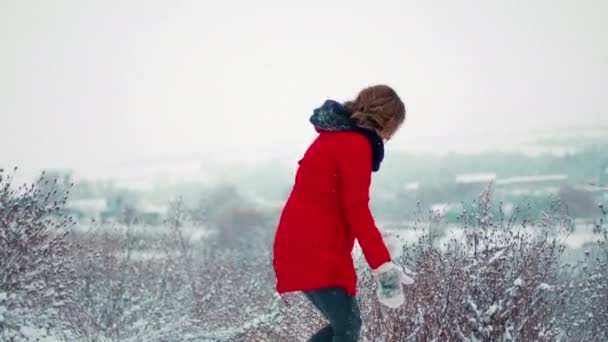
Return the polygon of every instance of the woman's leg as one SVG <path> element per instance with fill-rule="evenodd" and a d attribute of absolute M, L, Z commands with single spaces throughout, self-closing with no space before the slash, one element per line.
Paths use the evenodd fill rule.
<path fill-rule="evenodd" d="M 329 321 L 329 325 L 324 328 L 312 337 L 311 341 L 315 342 L 319 341 L 342 342 L 358 342 L 362 323 L 360 315 L 360 310 L 356 298 L 349 295 L 343 288 L 330 288 L 306 292 L 304 293 L 314 305 L 318 308 L 325 318 Z M 328 340 L 330 332 L 333 336 Z"/>
<path fill-rule="evenodd" d="M 309 339 L 308 338 L 308 342 L 332 342 L 333 336 L 334 338 L 333 330 L 330 325 L 327 325 L 316 333 Z"/>
<path fill-rule="evenodd" d="M 334 335 L 333 330 L 330 323 L 313 335 L 307 342 L 331 342 Z M 317 296 L 312 292 L 304 292 L 305 295 L 322 314 L 325 319 L 328 319 L 325 313 L 321 308 L 317 300 Z"/>

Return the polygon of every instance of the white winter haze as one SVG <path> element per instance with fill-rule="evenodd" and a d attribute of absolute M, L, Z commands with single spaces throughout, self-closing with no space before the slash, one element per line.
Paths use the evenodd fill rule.
<path fill-rule="evenodd" d="M 535 132 L 608 125 L 608 2 L 603 0 L 571 1 L 323 1 L 313 0 L 296 2 L 272 0 L 244 1 L 62 1 L 0 0 L 0 157 L 3 166 L 19 165 L 26 168 L 63 167 L 77 168 L 139 160 L 204 157 L 220 160 L 262 160 L 276 157 L 296 158 L 315 134 L 307 120 L 312 110 L 327 98 L 346 100 L 367 84 L 386 83 L 394 87 L 407 103 L 408 115 L 405 126 L 387 148 L 420 152 L 472 151 L 504 147 Z"/>

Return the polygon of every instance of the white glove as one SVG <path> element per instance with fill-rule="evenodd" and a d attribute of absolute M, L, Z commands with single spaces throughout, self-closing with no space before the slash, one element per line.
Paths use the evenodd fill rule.
<path fill-rule="evenodd" d="M 392 262 L 388 262 L 383 264 L 372 272 L 376 279 L 377 283 L 377 295 L 380 302 L 387 307 L 395 309 L 404 304 L 405 300 L 403 292 L 402 285 L 411 285 L 414 281 L 411 277 L 407 276 L 399 266 Z"/>

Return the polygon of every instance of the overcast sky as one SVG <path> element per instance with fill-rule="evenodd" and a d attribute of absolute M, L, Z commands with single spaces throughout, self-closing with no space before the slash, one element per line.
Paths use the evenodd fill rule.
<path fill-rule="evenodd" d="M 376 83 L 389 83 L 404 97 L 408 110 L 407 123 L 388 148 L 436 152 L 492 148 L 513 142 L 537 130 L 557 129 L 569 126 L 608 125 L 608 0 L 450 1 L 318 1 L 257 0 L 253 1 L 126 1 L 52 1 L 0 0 L 0 166 L 19 164 L 25 168 L 103 165 L 127 161 L 209 154 L 213 158 L 259 160 L 279 155 L 298 156 L 315 135 L 307 120 L 312 109 L 328 97 L 346 101 L 364 86 Z"/>

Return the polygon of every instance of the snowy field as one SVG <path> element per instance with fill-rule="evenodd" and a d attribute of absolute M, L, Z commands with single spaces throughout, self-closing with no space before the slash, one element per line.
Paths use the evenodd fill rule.
<path fill-rule="evenodd" d="M 149 230 L 144 227 L 107 228 L 105 233 L 96 232 L 95 244 L 106 246 L 96 251 L 102 255 L 84 255 L 82 260 L 92 258 L 91 262 L 76 263 L 81 279 L 76 282 L 73 294 L 79 303 L 60 313 L 48 309 L 45 313 L 23 310 L 18 318 L 10 308 L 7 293 L 0 295 L 0 324 L 8 341 L 43 341 L 301 341 L 323 322 L 300 296 L 287 296 L 288 305 L 275 295 L 269 252 L 261 248 L 256 253 L 243 256 L 238 245 L 217 247 L 217 234 L 194 226 L 184 226 L 181 232 L 168 229 Z M 355 250 L 360 276 L 360 294 L 366 323 L 364 341 L 377 341 L 377 336 L 387 336 L 383 341 L 422 340 L 443 340 L 440 336 L 460 336 L 463 341 L 501 341 L 530 340 L 522 337 L 534 335 L 537 340 L 590 340 L 564 337 L 564 330 L 553 319 L 566 319 L 564 309 L 573 317 L 580 317 L 570 330 L 585 335 L 582 326 L 593 323 L 596 308 L 573 292 L 563 293 L 558 278 L 565 277 L 562 283 L 568 283 L 567 274 L 560 274 L 553 258 L 558 258 L 558 251 L 531 244 L 526 251 L 516 251 L 515 245 L 524 243 L 523 239 L 504 244 L 502 239 L 493 240 L 500 249 L 475 257 L 454 254 L 455 249 L 466 246 L 467 236 L 463 228 L 452 227 L 436 240 L 437 250 L 423 243 L 429 239 L 426 230 L 403 229 L 391 231 L 399 240 L 391 240 L 393 249 L 405 245 L 400 262 L 418 273 L 415 285 L 406 289 L 408 302 L 402 310 L 392 311 L 379 306 L 373 295 L 373 284 L 359 250 Z M 574 234 L 557 236 L 558 241 L 566 242 L 570 251 L 586 245 L 592 250 L 597 236 L 580 228 Z M 605 273 L 595 273 L 575 280 L 597 290 L 605 283 Z M 270 235 L 263 237 L 260 232 L 242 237 L 241 243 L 257 248 L 269 243 Z M 556 304 L 563 298 L 582 303 L 566 307 Z M 50 320 L 61 319 L 60 325 L 37 321 L 46 316 Z M 9 335 L 10 327 L 18 327 L 18 334 Z M 534 326 L 526 327 L 524 321 L 534 319 Z M 457 321 L 443 321 L 444 315 Z M 90 232 L 80 230 L 83 237 Z M 529 318 L 523 311 L 532 311 Z M 496 338 L 495 330 L 503 331 Z M 513 235 L 521 234 L 521 227 Z M 578 310 L 589 310 L 582 315 Z"/>
<path fill-rule="evenodd" d="M 179 201 L 171 203 L 163 225 L 156 227 L 128 223 L 107 225 L 74 223 L 61 209 L 65 203 L 33 188 L 21 192 L 0 194 L 0 220 L 5 228 L 0 231 L 0 340 L 9 342 L 60 341 L 107 342 L 238 341 L 303 341 L 325 323 L 310 304 L 297 294 L 280 297 L 276 295 L 271 250 L 277 216 L 276 211 L 239 206 L 228 207 L 219 215 L 210 216 L 204 223 L 194 221 Z M 406 304 L 394 311 L 380 305 L 375 295 L 375 282 L 358 248 L 354 252 L 359 278 L 358 293 L 364 322 L 362 341 L 374 342 L 421 341 L 603 341 L 608 339 L 608 266 L 606 212 L 595 225 L 576 225 L 561 209 L 502 220 L 492 215 L 490 193 L 483 193 L 475 208 L 463 214 L 461 225 L 449 225 L 434 217 L 400 224 L 380 224 L 395 261 L 414 273 L 415 283 L 405 288 Z"/>

